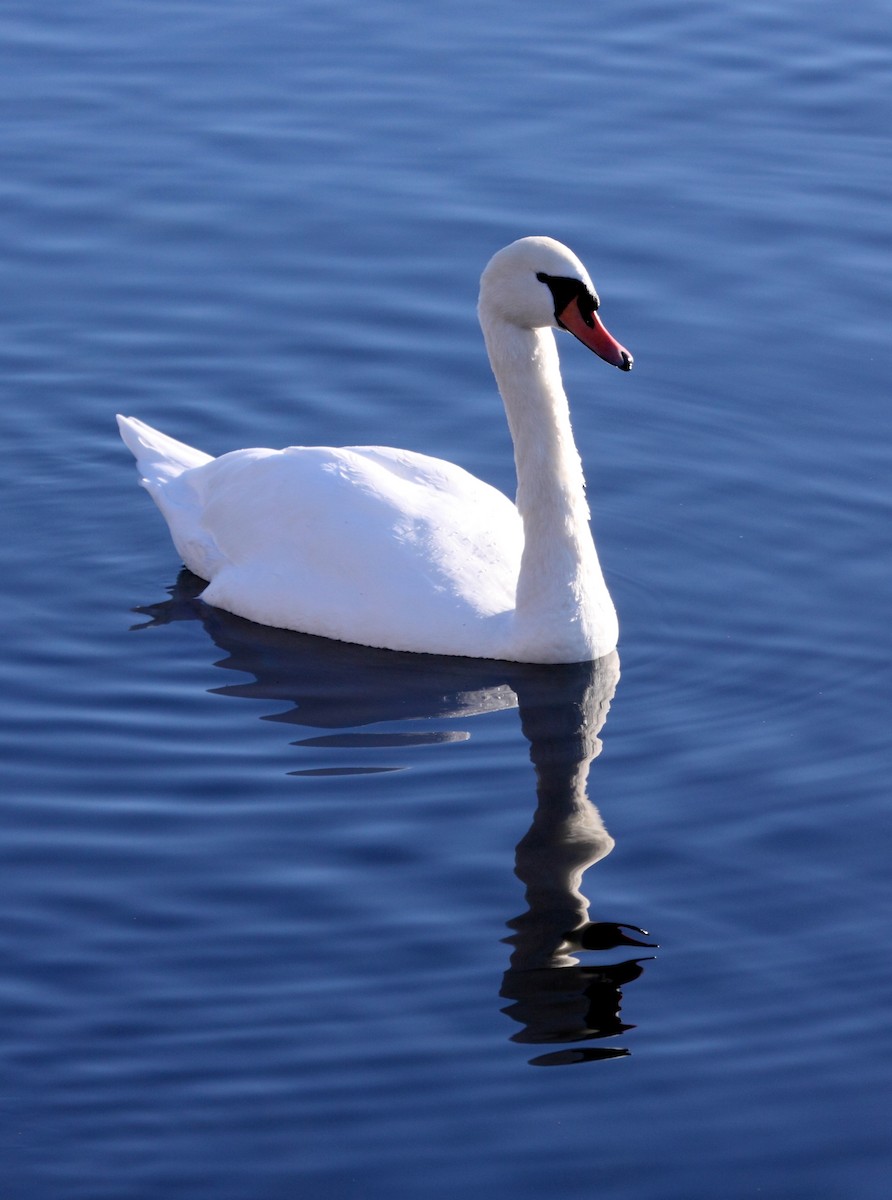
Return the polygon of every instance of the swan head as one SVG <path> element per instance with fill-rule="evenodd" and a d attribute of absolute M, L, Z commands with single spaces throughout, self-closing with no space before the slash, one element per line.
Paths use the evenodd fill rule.
<path fill-rule="evenodd" d="M 572 251 L 553 238 L 534 236 L 517 240 L 496 253 L 485 268 L 481 280 L 478 309 L 482 323 L 491 316 L 525 329 L 560 328 L 568 331 L 607 362 L 625 371 L 631 370 L 634 358 L 605 329 L 597 314 L 601 302 L 585 267 Z"/>

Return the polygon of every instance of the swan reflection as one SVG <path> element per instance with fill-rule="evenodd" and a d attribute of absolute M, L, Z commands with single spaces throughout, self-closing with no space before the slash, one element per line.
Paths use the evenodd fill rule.
<path fill-rule="evenodd" d="M 502 1010 L 522 1027 L 511 1038 L 518 1043 L 564 1047 L 531 1059 L 533 1065 L 555 1065 L 627 1055 L 628 1049 L 584 1044 L 615 1037 L 632 1027 L 618 1017 L 624 988 L 641 974 L 647 957 L 626 957 L 603 965 L 582 964 L 579 955 L 653 946 L 644 930 L 621 922 L 589 919 L 589 901 L 580 889 L 584 873 L 613 849 L 614 843 L 587 794 L 588 768 L 601 749 L 600 736 L 620 674 L 616 652 L 594 663 L 544 667 L 493 661 L 401 654 L 267 628 L 203 604 L 197 597 L 204 584 L 183 570 L 169 601 L 136 610 L 150 618 L 138 628 L 197 618 L 226 657 L 217 664 L 253 678 L 213 689 L 216 694 L 288 702 L 292 708 L 264 719 L 307 728 L 342 731 L 300 738 L 295 744 L 306 747 L 381 749 L 466 739 L 470 734 L 458 731 L 407 732 L 356 732 L 357 727 L 402 720 L 465 717 L 517 706 L 536 775 L 537 806 L 529 829 L 517 845 L 515 871 L 525 888 L 526 912 L 509 921 L 511 954 L 499 994 L 510 1003 Z M 295 774 L 354 773 L 401 769 L 379 766 L 322 768 Z"/>
<path fill-rule="evenodd" d="M 577 955 L 586 951 L 608 951 L 623 947 L 654 947 L 636 936 L 647 932 L 629 924 L 589 920 L 589 902 L 580 889 L 585 871 L 612 851 L 614 842 L 586 791 L 590 764 L 602 749 L 599 738 L 620 674 L 616 653 L 598 661 L 515 679 L 522 729 L 530 744 L 530 756 L 536 771 L 538 804 L 529 830 L 517 845 L 515 870 L 526 889 L 527 911 L 507 923 L 515 932 L 505 940 L 513 946 L 510 967 L 503 979 L 501 996 L 514 1002 L 503 1010 L 524 1027 L 512 1039 L 529 1044 L 574 1044 L 572 1048 L 531 1059 L 534 1065 L 556 1065 L 626 1055 L 625 1048 L 581 1047 L 579 1043 L 616 1036 L 632 1027 L 619 1019 L 623 987 L 641 975 L 643 958 L 631 958 L 607 965 L 580 965 Z"/>

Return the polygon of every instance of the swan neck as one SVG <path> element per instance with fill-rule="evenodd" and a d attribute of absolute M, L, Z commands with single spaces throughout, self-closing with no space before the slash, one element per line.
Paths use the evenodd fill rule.
<path fill-rule="evenodd" d="M 562 383 L 555 339 L 550 329 L 525 330 L 505 323 L 501 328 L 491 322 L 489 330 L 484 328 L 490 359 L 504 405 L 513 442 L 517 477 L 517 504 L 522 517 L 532 517 L 547 496 L 559 510 L 563 522 L 568 504 L 575 513 L 579 508 L 588 519 L 582 466 L 572 433 L 567 399 Z"/>
<path fill-rule="evenodd" d="M 513 441 L 517 479 L 516 505 L 524 528 L 524 546 L 517 586 L 515 618 L 519 631 L 527 629 L 536 640 L 563 640 L 568 661 L 580 661 L 607 653 L 615 646 L 616 617 L 604 582 L 591 534 L 582 463 L 573 437 L 567 398 L 563 387 L 554 335 L 550 329 L 524 329 L 481 311 L 481 321 L 492 367 L 501 393 Z"/>

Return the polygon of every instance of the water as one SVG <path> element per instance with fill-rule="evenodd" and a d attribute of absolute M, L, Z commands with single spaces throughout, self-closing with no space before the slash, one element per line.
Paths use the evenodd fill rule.
<path fill-rule="evenodd" d="M 881 4 L 605 5 L 562 12 L 516 5 L 94 3 L 84 12 L 41 0 L 6 5 L 0 23 L 3 430 L 3 977 L 2 1194 L 14 1198 L 446 1197 L 791 1198 L 872 1200 L 888 1192 L 888 657 L 890 151 L 889 16 Z M 259 629 L 201 608 L 113 430 L 114 411 L 131 412 L 215 454 L 237 446 L 342 441 L 400 444 L 453 459 L 510 492 L 512 455 L 473 315 L 479 270 L 498 245 L 532 231 L 564 239 L 593 271 L 608 327 L 637 357 L 631 377 L 609 371 L 566 339 L 560 347 L 602 555 L 622 622 L 621 669 L 541 671 L 382 654 Z"/>

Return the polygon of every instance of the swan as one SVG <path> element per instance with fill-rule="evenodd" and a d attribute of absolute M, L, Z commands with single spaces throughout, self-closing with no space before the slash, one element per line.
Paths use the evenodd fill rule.
<path fill-rule="evenodd" d="M 481 276 L 478 316 L 513 440 L 517 481 L 516 503 L 454 464 L 411 451 L 379 447 L 242 449 L 214 458 L 133 418 L 117 417 L 121 436 L 136 458 L 142 481 L 167 521 L 176 550 L 188 568 L 207 583 L 202 601 L 258 623 L 358 644 L 401 651 L 546 664 L 592 661 L 615 649 L 619 626 L 590 531 L 582 464 L 574 443 L 553 330 L 565 329 L 614 367 L 630 371 L 633 357 L 606 331 L 598 316 L 599 299 L 585 267 L 567 247 L 548 237 L 524 237 L 495 253 Z"/>

